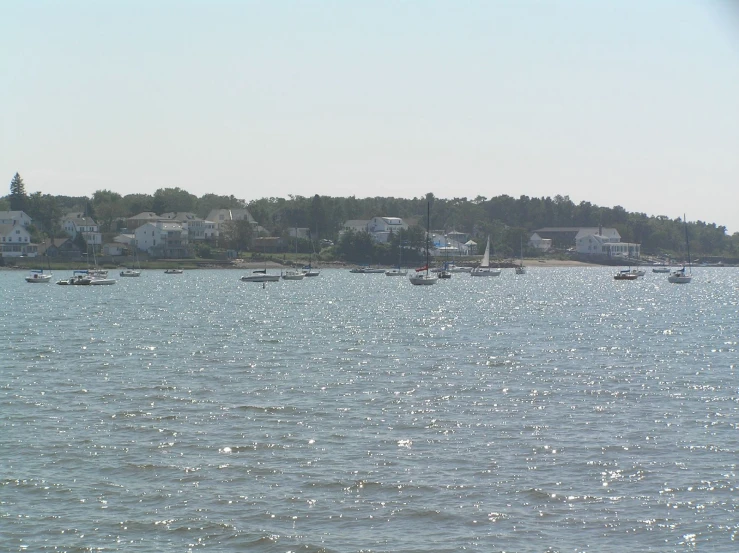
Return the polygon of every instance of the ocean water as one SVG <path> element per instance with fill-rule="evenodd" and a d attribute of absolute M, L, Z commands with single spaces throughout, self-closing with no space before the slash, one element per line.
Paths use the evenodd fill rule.
<path fill-rule="evenodd" d="M 636 282 L 614 282 L 611 268 L 531 268 L 526 276 L 507 270 L 498 278 L 473 278 L 460 273 L 431 287 L 413 287 L 404 279 L 326 269 L 316 279 L 262 284 L 240 282 L 238 270 L 200 270 L 173 276 L 146 270 L 139 279 L 120 279 L 115 286 L 83 287 L 26 284 L 20 272 L 0 271 L 0 551 L 428 552 L 491 551 L 522 552 L 739 551 L 739 378 L 739 269 L 696 268 L 691 285 L 668 285 L 665 275 L 650 273 Z"/>

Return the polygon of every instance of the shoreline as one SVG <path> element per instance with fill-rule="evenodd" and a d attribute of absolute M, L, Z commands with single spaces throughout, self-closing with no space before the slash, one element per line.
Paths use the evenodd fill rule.
<path fill-rule="evenodd" d="M 302 264 L 284 264 L 274 261 L 248 261 L 237 259 L 231 262 L 202 260 L 198 261 L 188 260 L 183 260 L 179 263 L 173 261 L 151 262 L 150 266 L 141 267 L 142 270 L 164 270 L 174 268 L 181 268 L 185 270 L 216 269 L 235 269 L 252 270 L 259 269 L 286 270 L 302 266 Z M 619 267 L 627 265 L 610 265 L 572 260 L 554 259 L 533 259 L 523 259 L 524 266 L 528 268 L 543 267 Z M 0 271 L 27 271 L 41 268 L 35 263 L 29 263 L 29 259 L 24 259 L 23 265 L 0 266 Z M 337 261 L 319 263 L 316 268 L 321 269 L 349 269 L 359 266 L 356 264 Z M 65 262 L 63 267 L 50 267 L 51 271 L 70 271 L 82 268 L 83 263 Z M 519 260 L 508 260 L 490 264 L 495 268 L 513 268 L 519 265 Z M 116 265 L 106 264 L 100 268 L 110 271 L 118 271 L 126 268 L 126 264 Z M 380 265 L 379 268 L 390 269 L 394 267 Z M 648 268 L 653 265 L 644 264 L 639 266 Z M 731 265 L 724 265 L 724 267 L 731 267 Z M 6 262 L 10 260 L 6 258 Z"/>

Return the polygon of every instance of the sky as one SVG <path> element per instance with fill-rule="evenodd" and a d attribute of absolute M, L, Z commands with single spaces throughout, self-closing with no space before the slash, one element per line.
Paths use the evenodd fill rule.
<path fill-rule="evenodd" d="M 0 172 L 8 184 L 19 171 L 29 193 L 91 195 L 95 190 L 153 194 L 157 188 L 179 187 L 199 196 L 210 192 L 246 199 L 298 195 L 423 197 L 428 191 L 441 198 L 570 196 L 571 200 L 656 215 L 724 225 L 730 233 L 739 231 L 739 8 L 734 0 L 448 0 L 223 1 L 215 0 L 39 1 L 0 3 L 0 75 Z"/>

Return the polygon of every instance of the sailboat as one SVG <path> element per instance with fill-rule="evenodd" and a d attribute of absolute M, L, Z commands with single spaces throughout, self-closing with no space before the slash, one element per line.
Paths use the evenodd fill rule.
<path fill-rule="evenodd" d="M 265 264 L 264 269 L 257 269 L 252 271 L 252 274 L 242 276 L 240 280 L 244 282 L 255 282 L 259 283 L 272 282 L 276 282 L 280 280 L 280 275 L 267 274 L 267 268 L 266 247 L 263 246 L 263 252 Z"/>
<path fill-rule="evenodd" d="M 406 276 L 407 271 L 402 269 L 402 228 L 399 234 L 398 245 L 399 253 L 399 257 L 398 264 L 397 268 L 395 268 L 385 271 L 385 276 Z"/>
<path fill-rule="evenodd" d="M 490 238 L 488 235 L 486 248 L 483 256 L 482 263 L 477 267 L 473 268 L 469 275 L 474 276 L 483 277 L 492 276 L 499 276 L 501 273 L 501 269 L 495 268 L 490 268 Z"/>
<path fill-rule="evenodd" d="M 437 279 L 429 273 L 429 256 L 430 212 L 430 201 L 427 205 L 427 220 L 426 243 L 426 262 L 425 267 L 416 269 L 416 274 L 410 277 L 411 284 L 416 285 L 432 285 L 436 283 Z"/>
<path fill-rule="evenodd" d="M 282 280 L 302 280 L 306 275 L 302 270 L 294 269 L 290 269 L 285 271 L 282 275 Z M 296 258 L 297 260 L 298 248 L 298 239 L 297 226 L 295 229 L 295 248 Z"/>
<path fill-rule="evenodd" d="M 141 268 L 137 253 L 138 249 L 134 241 L 133 247 L 134 251 L 134 268 L 126 268 L 120 272 L 120 277 L 139 277 L 141 274 Z"/>
<path fill-rule="evenodd" d="M 686 266 L 685 266 L 670 273 L 668 277 L 668 282 L 681 284 L 684 283 L 690 283 L 692 279 L 692 269 L 690 255 L 687 221 L 684 214 L 683 220 L 685 229 L 686 248 L 688 260 L 688 271 L 686 271 Z"/>
<path fill-rule="evenodd" d="M 25 278 L 26 282 L 31 283 L 47 283 L 51 281 L 53 275 L 51 271 L 50 260 L 47 254 L 44 254 L 47 260 L 48 272 L 44 272 L 44 268 L 40 269 L 31 270 L 29 274 Z M 50 240 L 51 244 L 53 244 L 53 240 Z"/>
<path fill-rule="evenodd" d="M 519 265 L 515 268 L 515 274 L 524 274 L 526 273 L 526 269 L 524 265 L 523 264 L 523 253 L 522 238 L 521 236 L 520 243 L 521 241 L 520 250 L 520 261 Z"/>
<path fill-rule="evenodd" d="M 442 279 L 452 279 L 452 273 L 450 269 L 449 255 L 448 254 L 449 250 L 449 246 L 447 238 L 445 236 L 445 261 L 442 267 L 437 273 L 437 278 Z"/>
<path fill-rule="evenodd" d="M 317 255 L 315 249 L 315 244 L 311 238 L 312 253 L 311 254 L 308 265 L 303 267 L 303 272 L 306 277 L 314 277 L 319 276 L 320 270 L 312 266 L 313 257 Z"/>

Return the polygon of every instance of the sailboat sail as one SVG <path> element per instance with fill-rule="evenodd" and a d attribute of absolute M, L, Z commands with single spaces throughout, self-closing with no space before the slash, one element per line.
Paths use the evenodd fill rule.
<path fill-rule="evenodd" d="M 486 247 L 482 261 L 481 267 L 486 268 L 490 267 L 490 239 L 488 236 Z"/>

